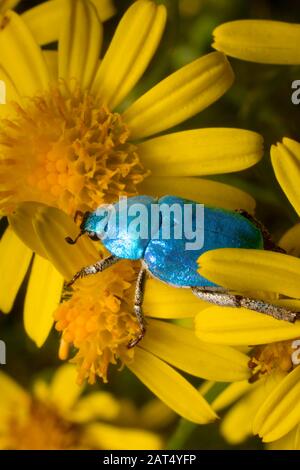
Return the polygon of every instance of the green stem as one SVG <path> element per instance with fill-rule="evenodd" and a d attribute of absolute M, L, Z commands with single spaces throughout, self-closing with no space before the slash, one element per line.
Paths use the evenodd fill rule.
<path fill-rule="evenodd" d="M 183 447 L 196 428 L 198 427 L 198 424 L 191 422 L 181 418 L 177 427 L 174 433 L 171 437 L 167 445 L 167 450 L 174 450 L 183 449 Z M 218 382 L 213 385 L 204 396 L 207 402 L 210 404 L 226 389 L 229 383 Z"/>

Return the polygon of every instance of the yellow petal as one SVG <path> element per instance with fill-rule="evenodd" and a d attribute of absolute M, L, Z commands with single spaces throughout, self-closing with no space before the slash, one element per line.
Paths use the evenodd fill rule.
<path fill-rule="evenodd" d="M 195 388 L 177 372 L 171 367 L 150 353 L 138 348 L 135 351 L 134 362 L 128 365 L 129 369 L 159 398 L 167 405 L 177 413 L 186 419 L 196 423 L 202 424 L 210 422 L 217 417 L 205 400 Z"/>
<path fill-rule="evenodd" d="M 2 421 L 3 417 L 8 413 L 15 409 L 25 408 L 29 403 L 29 396 L 22 387 L 21 387 L 11 378 L 6 374 L 0 370 L 0 420 Z"/>
<path fill-rule="evenodd" d="M 0 301 L 0 308 L 3 313 L 8 313 L 11 309 L 20 286 L 24 278 L 30 263 L 32 255 L 32 251 L 24 245 L 22 241 L 18 238 L 11 228 L 7 228 L 0 241 L 0 268 L 1 278 Z"/>
<path fill-rule="evenodd" d="M 102 26 L 94 8 L 90 3 L 84 0 L 69 0 L 69 7 L 65 18 L 63 22 L 59 39 L 58 67 L 59 71 L 59 77 L 69 82 L 73 79 L 84 89 L 88 88 L 94 76 L 98 62 L 102 40 Z"/>
<path fill-rule="evenodd" d="M 213 381 L 209 381 L 207 380 L 203 382 L 198 389 L 201 394 L 201 395 L 205 396 L 208 393 L 212 391 L 216 384 L 217 383 Z"/>
<path fill-rule="evenodd" d="M 22 14 L 22 18 L 31 32 L 36 42 L 41 45 L 53 42 L 58 40 L 62 21 L 67 14 L 68 7 L 67 0 L 50 0 L 42 3 L 26 11 Z"/>
<path fill-rule="evenodd" d="M 9 222 L 11 226 L 16 234 L 23 242 L 27 246 L 33 251 L 43 257 L 47 257 L 46 253 L 34 229 L 33 224 L 33 219 L 36 213 L 40 209 L 41 205 L 39 203 L 31 202 L 24 202 L 26 203 L 21 203 L 9 217 Z"/>
<path fill-rule="evenodd" d="M 197 202 L 217 207 L 228 209 L 242 209 L 246 210 L 250 213 L 254 213 L 255 207 L 255 200 L 247 193 L 237 188 L 219 182 L 207 180 L 202 178 L 174 177 L 155 177 L 151 176 L 143 181 L 139 187 L 142 194 L 148 194 L 157 197 L 161 197 L 167 194 L 174 194 L 180 197 L 188 198 Z"/>
<path fill-rule="evenodd" d="M 137 82 L 144 72 L 156 50 L 162 35 L 164 29 L 166 18 L 166 8 L 162 5 L 157 5 L 153 2 L 146 0 L 141 0 L 136 2 L 130 7 L 122 18 L 107 52 L 98 70 L 93 86 L 93 92 L 99 97 L 113 110 L 127 95 Z"/>
<path fill-rule="evenodd" d="M 85 428 L 85 436 L 88 442 L 95 448 L 102 450 L 145 450 L 162 449 L 162 441 L 159 436 L 151 432 L 140 429 L 121 427 L 120 428 L 107 424 L 99 424 L 95 423 L 90 425 Z"/>
<path fill-rule="evenodd" d="M 12 80 L 6 72 L 2 66 L 0 66 L 0 80 L 1 80 L 5 83 L 6 93 L 6 102 L 13 100 L 17 101 L 19 100 L 19 96 Z"/>
<path fill-rule="evenodd" d="M 231 445 L 236 445 L 242 442 L 252 434 L 252 428 L 253 418 L 261 404 L 276 385 L 278 380 L 276 374 L 273 376 L 269 376 L 259 382 L 258 385 L 252 386 L 252 389 L 232 407 L 222 420 L 220 429 L 221 433 Z"/>
<path fill-rule="evenodd" d="M 20 4 L 20 0 L 2 0 L 0 3 L 0 11 L 1 13 L 4 12 L 9 9 L 13 9 L 19 2 Z"/>
<path fill-rule="evenodd" d="M 300 405 L 299 401 L 300 391 L 300 369 L 298 366 L 282 380 L 279 384 L 268 396 L 260 408 L 255 418 L 253 425 L 253 430 L 255 434 L 257 433 L 262 437 L 264 442 L 270 442 L 278 439 L 293 429 L 300 422 Z"/>
<path fill-rule="evenodd" d="M 247 396 L 235 405 L 233 407 L 222 420 L 220 430 L 221 435 L 225 438 L 230 445 L 237 445 L 241 443 L 251 436 L 252 432 L 252 415 L 256 410 L 257 403 L 252 399 Z"/>
<path fill-rule="evenodd" d="M 2 25 L 0 29 L 0 44 L 1 56 L 0 61 L 1 65 L 13 82 L 19 94 L 23 96 L 31 96 L 44 89 L 48 86 L 49 78 L 47 67 L 40 49 L 34 40 L 26 25 L 22 20 L 21 17 L 12 11 L 10 11 L 0 18 Z"/>
<path fill-rule="evenodd" d="M 151 170 L 153 175 L 164 176 L 180 176 L 209 175 L 239 171 L 247 168 L 258 162 L 261 158 L 263 154 L 263 140 L 261 136 L 254 132 L 240 129 L 218 128 L 210 128 L 208 129 L 197 129 L 170 134 L 151 139 L 144 142 L 139 145 L 139 154 L 145 167 Z"/>
<path fill-rule="evenodd" d="M 298 257 L 300 256 L 300 223 L 297 223 L 283 235 L 279 242 L 279 246 L 286 250 L 287 253 L 293 256 Z"/>
<path fill-rule="evenodd" d="M 243 381 L 235 382 L 231 384 L 213 401 L 212 406 L 215 411 L 218 411 L 228 407 L 230 405 L 236 401 L 247 393 L 253 389 L 256 384 L 251 384 L 245 380 Z"/>
<path fill-rule="evenodd" d="M 300 215 L 300 143 L 292 139 L 284 138 L 282 143 L 277 143 L 277 145 L 271 147 L 271 158 L 274 171 L 277 179 L 290 202 L 293 206 L 298 215 Z"/>
<path fill-rule="evenodd" d="M 25 298 L 24 311 L 24 323 L 25 329 L 30 338 L 35 342 L 38 347 L 42 346 L 46 340 L 52 327 L 53 321 L 53 313 L 60 301 L 62 290 L 64 280 L 60 273 L 56 270 L 50 262 L 36 254 L 33 264 Z"/>
<path fill-rule="evenodd" d="M 194 331 L 170 323 L 154 320 L 149 320 L 147 333 L 141 345 L 142 348 L 155 355 L 174 366 L 192 375 L 210 380 L 221 381 L 230 381 L 247 379 L 249 376 L 249 370 L 247 365 L 249 358 L 245 355 L 235 349 L 224 346 L 206 344 L 196 338 Z"/>
<path fill-rule="evenodd" d="M 18 94 L 15 86 L 13 82 L 10 78 L 5 71 L 1 65 L 0 67 L 0 81 L 4 84 L 4 88 L 3 92 L 4 96 L 2 96 L 1 90 L 2 90 L 0 82 L 0 119 L 7 118 L 11 116 L 14 112 L 14 110 L 10 104 L 13 100 L 18 102 L 20 98 Z M 4 102 L 5 99 L 5 104 Z"/>
<path fill-rule="evenodd" d="M 300 64 L 300 52 L 298 46 L 300 39 L 300 25 L 283 22 L 266 20 L 237 20 L 220 25 L 213 31 L 214 39 L 213 47 L 218 50 L 222 51 L 230 56 L 249 61 L 261 63 L 278 64 Z"/>
<path fill-rule="evenodd" d="M 131 136 L 134 138 L 146 137 L 167 129 L 186 120 L 205 108 L 222 96 L 232 84 L 234 76 L 230 65 L 223 53 L 215 52 L 204 56 L 183 67 L 162 81 L 141 97 L 126 110 L 123 116 L 131 131 Z"/>
<path fill-rule="evenodd" d="M 298 423 L 298 425 L 294 427 L 294 429 L 280 439 L 269 443 L 267 446 L 268 451 L 269 450 L 300 450 L 300 426 Z"/>
<path fill-rule="evenodd" d="M 261 250 L 243 249 L 225 249 L 212 250 L 205 253 L 198 259 L 199 267 L 199 273 L 206 278 L 224 287 L 239 291 L 258 291 L 277 292 L 292 297 L 300 297 L 300 260 L 295 257 L 280 253 Z"/>
<path fill-rule="evenodd" d="M 158 280 L 150 278 L 146 282 L 145 293 L 143 307 L 144 315 L 157 318 L 189 318 L 193 317 L 203 308 L 207 308 L 207 303 L 200 300 L 192 293 L 190 289 L 183 289 L 174 287 L 166 284 Z"/>
<path fill-rule="evenodd" d="M 99 17 L 102 22 L 106 21 L 110 18 L 116 13 L 116 9 L 114 5 L 113 0 L 90 0 L 93 4 L 97 11 Z"/>
<path fill-rule="evenodd" d="M 87 236 L 80 238 L 76 244 L 72 246 L 65 242 L 65 237 L 69 236 L 73 238 L 77 235 L 79 230 L 71 218 L 58 209 L 40 205 L 40 209 L 36 213 L 33 221 L 33 225 L 47 255 L 49 259 L 60 273 L 68 280 L 80 269 L 85 266 L 95 262 L 100 258 L 95 247 L 91 241 Z"/>
<path fill-rule="evenodd" d="M 38 44 L 42 45 L 50 43 L 58 40 L 63 22 L 68 13 L 69 3 L 68 5 L 69 0 L 50 0 L 42 3 L 28 10 L 22 14 L 22 18 L 26 23 Z M 115 13 L 115 9 L 112 0 L 91 0 L 91 1 L 96 9 L 100 20 L 105 21 L 111 17 Z"/>
<path fill-rule="evenodd" d="M 43 55 L 48 68 L 49 74 L 51 78 L 53 81 L 57 80 L 58 76 L 58 52 L 54 50 L 43 50 Z"/>
<path fill-rule="evenodd" d="M 52 0 L 50 1 L 44 2 L 26 11 L 22 14 L 22 18 L 26 23 L 38 44 L 47 44 L 58 40 L 61 28 L 61 26 L 68 11 L 68 0 Z M 115 14 L 115 8 L 111 0 L 91 0 L 101 21 L 105 21 Z"/>
<path fill-rule="evenodd" d="M 99 419 L 107 421 L 112 421 L 117 419 L 120 413 L 121 407 L 120 403 L 114 396 L 107 392 L 91 392 L 86 396 L 80 399 L 73 409 L 70 415 L 71 421 L 82 422 L 86 422 L 94 420 Z"/>
<path fill-rule="evenodd" d="M 162 5 L 157 5 L 153 2 L 148 0 L 140 0 L 139 2 L 135 2 L 127 11 L 120 22 L 109 47 L 98 69 L 92 89 L 94 93 L 113 110 L 128 94 L 143 74 L 156 50 L 163 32 L 166 20 L 166 8 Z"/>
<path fill-rule="evenodd" d="M 262 344 L 296 338 L 300 336 L 300 320 L 293 324 L 283 321 L 279 321 L 264 314 L 255 312 L 244 308 L 216 307 L 211 307 L 201 312 L 197 315 L 195 320 L 196 330 L 196 335 L 203 341 L 220 344 L 233 345 L 251 345 Z"/>
<path fill-rule="evenodd" d="M 171 409 L 158 399 L 152 399 L 142 406 L 141 410 L 139 410 L 138 421 L 142 426 L 151 429 L 162 429 L 174 422 L 176 419 L 176 415 Z"/>
<path fill-rule="evenodd" d="M 76 367 L 70 364 L 66 364 L 58 368 L 55 373 L 53 377 L 49 386 L 49 398 L 52 404 L 56 406 L 62 413 L 65 413 L 71 410 L 71 409 L 76 403 L 79 397 L 83 390 L 83 388 L 76 383 L 77 375 Z"/>

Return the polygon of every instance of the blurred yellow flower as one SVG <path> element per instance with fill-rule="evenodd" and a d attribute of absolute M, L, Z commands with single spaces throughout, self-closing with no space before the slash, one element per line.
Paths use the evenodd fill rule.
<path fill-rule="evenodd" d="M 277 64 L 300 65 L 300 53 L 298 45 L 300 40 L 300 24 L 290 23 L 278 21 L 264 20 L 248 20 L 238 20 L 225 23 L 217 27 L 213 32 L 214 38 L 213 47 L 218 50 L 223 52 L 230 56 L 253 62 L 271 64 Z"/>
<path fill-rule="evenodd" d="M 20 2 L 20 0 L 1 0 L 0 3 L 0 13 L 2 13 L 9 9 L 15 8 Z"/>
<path fill-rule="evenodd" d="M 273 396 L 274 390 L 278 387 L 283 379 L 283 374 L 278 370 L 269 375 L 265 375 L 260 381 L 250 384 L 245 381 L 233 383 L 223 392 L 219 396 L 212 404 L 213 409 L 219 412 L 223 409 L 230 407 L 222 418 L 220 428 L 220 432 L 230 445 L 240 445 L 253 434 L 253 431 L 261 419 L 265 419 L 265 415 L 262 414 L 269 396 L 271 396 L 272 406 L 274 405 Z M 275 435 L 274 440 L 266 438 L 265 448 L 273 450 L 300 450 L 299 431 L 299 422 L 296 425 L 292 426 L 291 430 L 278 439 Z M 293 409 L 288 408 L 283 412 L 293 413 Z M 266 421 L 266 426 L 270 425 L 269 418 Z M 270 418 L 274 419 L 275 413 Z M 278 402 L 275 407 L 278 408 Z"/>
<path fill-rule="evenodd" d="M 299 448 L 299 436 L 300 408 L 299 404 L 300 388 L 300 321 L 290 324 L 244 309 L 238 309 L 213 307 L 202 311 L 196 317 L 196 334 L 202 341 L 215 342 L 225 345 L 245 346 L 256 345 L 251 352 L 248 366 L 253 375 L 249 382 L 258 380 L 254 387 L 246 388 L 247 393 L 228 413 L 222 425 L 223 432 L 231 443 L 239 443 L 252 432 L 261 436 L 264 442 L 273 442 L 270 448 Z M 284 234 L 278 244 L 290 254 L 235 249 L 222 249 L 209 252 L 199 257 L 200 273 L 211 280 L 233 291 L 254 292 L 258 298 L 272 294 L 274 304 L 288 307 L 296 311 L 300 311 L 300 258 L 300 224 L 298 223 Z M 300 194 L 297 182 L 300 177 L 300 143 L 285 138 L 282 143 L 272 148 L 272 163 L 279 183 L 298 214 Z M 228 388 L 235 393 L 245 388 L 235 384 Z M 220 404 L 225 397 L 219 396 Z M 229 394 L 228 389 L 224 394 Z"/>
<path fill-rule="evenodd" d="M 58 52 L 41 50 L 30 31 L 19 16 L 10 11 L 0 19 L 1 77 L 6 82 L 9 102 L 1 108 L 0 151 L 0 206 L 4 215 L 8 215 L 10 224 L 0 243 L 1 268 L 5 274 L 5 284 L 0 298 L 2 310 L 9 311 L 32 257 L 32 252 L 36 253 L 26 294 L 24 319 L 26 331 L 39 347 L 43 344 L 52 326 L 54 309 L 57 329 L 63 333 L 59 357 L 67 359 L 69 346 L 75 346 L 77 353 L 73 359 L 77 366 L 79 383 L 86 379 L 92 384 L 98 375 L 106 382 L 108 366 L 119 362 L 126 365 L 160 398 L 178 413 L 191 421 L 202 424 L 217 417 L 196 389 L 168 364 L 194 375 L 214 380 L 242 380 L 250 375 L 245 366 L 246 356 L 232 348 L 208 347 L 196 339 L 192 331 L 159 320 L 149 320 L 147 337 L 140 347 L 128 351 L 128 338 L 134 337 L 137 327 L 132 311 L 132 286 L 136 276 L 135 265 L 125 261 L 92 280 L 82 281 L 75 289 L 74 296 L 58 307 L 64 281 L 85 264 L 100 258 L 90 240 L 83 240 L 75 247 L 67 247 L 63 238 L 75 232 L 76 228 L 69 217 L 59 210 L 38 205 L 42 203 L 57 207 L 71 216 L 79 210 L 95 208 L 101 203 L 114 201 L 121 194 L 133 195 L 138 192 L 159 195 L 176 190 L 176 194 L 226 207 L 243 207 L 253 212 L 254 200 L 243 192 L 219 183 L 189 178 L 198 175 L 238 171 L 255 164 L 262 157 L 262 138 L 254 132 L 236 129 L 196 129 L 147 139 L 180 123 L 212 103 L 225 93 L 234 80 L 232 70 L 224 54 L 215 52 L 196 60 L 166 78 L 120 113 L 116 111 L 140 78 L 153 56 L 162 35 L 166 19 L 166 9 L 148 0 L 136 1 L 125 14 L 103 59 L 99 65 L 99 53 L 102 41 L 102 28 L 93 6 L 88 0 L 69 1 L 63 24 L 60 30 Z M 201 303 L 188 292 L 170 293 L 170 288 L 158 285 L 156 292 L 149 286 L 149 304 L 155 307 L 153 315 L 171 318 L 191 317 Z"/>
<path fill-rule="evenodd" d="M 23 20 L 24 21 L 37 42 L 42 45 L 57 41 L 60 33 L 60 27 L 63 21 L 64 16 L 68 13 L 68 0 L 48 0 L 27 10 L 21 15 Z M 90 1 L 94 6 L 101 21 L 105 21 L 112 17 L 115 13 L 115 8 L 112 0 L 84 0 L 86 1 Z M 7 10 L 15 8 L 20 2 L 20 0 L 0 0 L 0 13 L 6 13 Z"/>
<path fill-rule="evenodd" d="M 250 376 L 247 366 L 247 356 L 233 348 L 206 344 L 196 338 L 193 331 L 162 320 L 188 318 L 192 317 L 204 304 L 189 291 L 184 289 L 176 289 L 153 279 L 147 280 L 144 307 L 144 312 L 148 318 L 146 336 L 136 348 L 128 349 L 128 342 L 135 337 L 138 327 L 137 321 L 133 313 L 133 290 L 137 272 L 135 264 L 127 260 L 123 260 L 102 273 L 81 280 L 76 283 L 72 297 L 65 292 L 66 300 L 55 310 L 56 329 L 62 333 L 59 355 L 61 359 L 67 359 L 70 347 L 76 350 L 75 355 L 72 360 L 77 366 L 79 384 L 86 380 L 93 384 L 98 376 L 106 383 L 110 364 L 125 365 L 154 393 L 171 408 L 186 419 L 199 423 L 204 423 L 212 420 L 216 417 L 206 402 L 196 389 L 179 373 L 172 366 L 194 376 L 219 381 L 243 380 Z M 104 249 L 100 246 L 96 249 L 94 243 L 86 236 L 82 237 L 75 246 L 69 246 L 65 241 L 65 235 L 73 236 L 78 232 L 78 228 L 69 216 L 58 209 L 31 203 L 23 203 L 12 218 L 12 222 L 17 228 L 19 221 L 27 220 L 27 225 L 22 225 L 34 248 L 43 263 L 45 254 L 64 279 L 70 279 L 79 268 L 95 261 L 104 256 Z M 27 331 L 40 347 L 45 340 L 53 323 L 53 305 L 45 301 L 44 292 L 52 281 L 49 277 L 45 286 L 36 282 L 36 290 L 29 290 L 34 306 L 30 316 L 25 316 L 25 324 Z M 30 213 L 31 217 L 22 216 Z"/>
<path fill-rule="evenodd" d="M 135 2 L 125 14 L 103 59 L 99 65 L 99 56 L 102 40 L 102 26 L 91 3 L 87 0 L 68 1 L 64 22 L 60 30 L 58 51 L 42 51 L 21 17 L 11 11 L 2 16 L 0 73 L 0 78 L 7 84 L 8 104 L 0 106 L 0 115 L 3 119 L 0 131 L 0 206 L 4 215 L 11 213 L 20 202 L 29 200 L 46 203 L 60 208 L 70 214 L 114 200 L 121 194 L 147 193 L 158 196 L 176 190 L 176 194 L 224 207 L 242 207 L 253 213 L 254 200 L 242 191 L 220 183 L 192 178 L 190 176 L 242 170 L 254 164 L 262 157 L 262 138 L 254 132 L 235 129 L 199 129 L 175 133 L 145 140 L 144 138 L 165 130 L 189 118 L 219 98 L 232 85 L 233 77 L 231 67 L 222 53 L 214 52 L 196 60 L 166 78 L 119 114 L 116 109 L 124 100 L 142 75 L 154 54 L 163 32 L 166 18 L 165 7 L 146 0 Z M 0 306 L 3 312 L 9 312 L 32 257 L 30 238 L 22 229 L 18 231 L 6 230 L 0 242 L 1 269 L 5 271 L 5 287 L 0 295 Z M 45 261 L 34 257 L 31 286 L 34 290 L 34 278 L 46 284 L 49 277 L 52 281 L 46 295 L 52 298 L 52 304 L 56 305 L 63 278 Z M 38 6 L 46 9 L 61 0 L 57 0 Z M 50 29 L 45 20 L 43 31 Z M 27 299 L 24 311 L 30 306 Z M 19 240 L 15 233 L 25 242 L 26 246 Z"/>
<path fill-rule="evenodd" d="M 57 369 L 49 385 L 40 379 L 35 381 L 32 392 L 26 391 L 5 373 L 0 372 L 0 414 L 1 418 L 0 439 L 0 449 L 9 450 L 66 450 L 77 449 L 110 450 L 127 449 L 162 449 L 162 440 L 159 435 L 141 428 L 140 424 L 130 427 L 116 424 L 122 417 L 124 405 L 107 392 L 97 391 L 80 397 L 83 389 L 74 384 L 76 373 L 74 366 L 66 365 Z M 129 407 L 126 412 L 128 415 Z M 141 416 L 145 415 L 142 411 Z"/>
<path fill-rule="evenodd" d="M 247 390 L 246 394 L 227 414 L 220 428 L 231 444 L 241 443 L 252 431 L 261 436 L 265 442 L 271 442 L 268 447 L 272 449 L 300 449 L 300 410 L 299 406 L 300 388 L 299 348 L 300 328 L 299 321 L 294 325 L 288 325 L 246 310 L 238 311 L 211 308 L 196 317 L 196 327 L 199 338 L 209 341 L 218 341 L 222 344 L 239 345 L 258 345 L 251 354 L 250 366 L 253 374 L 253 380 L 263 377 L 248 389 L 245 384 L 233 384 L 216 401 L 229 403 L 228 396 Z M 298 223 L 284 235 L 279 243 L 290 255 L 261 252 L 257 253 L 247 250 L 220 250 L 206 254 L 200 258 L 200 272 L 212 280 L 232 290 L 256 292 L 257 297 L 273 296 L 273 302 L 300 311 L 300 291 L 299 287 L 300 271 L 300 224 Z M 300 53 L 298 45 L 300 38 L 300 25 L 268 20 L 239 20 L 220 25 L 214 31 L 214 48 L 230 56 L 258 63 L 296 65 L 300 65 Z M 271 147 L 271 160 L 276 177 L 286 195 L 296 212 L 300 216 L 300 143 L 287 137 L 281 142 Z"/>

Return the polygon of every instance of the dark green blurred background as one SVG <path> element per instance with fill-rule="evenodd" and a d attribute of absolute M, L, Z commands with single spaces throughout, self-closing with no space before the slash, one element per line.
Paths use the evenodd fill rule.
<path fill-rule="evenodd" d="M 203 127 L 238 127 L 258 131 L 264 136 L 266 145 L 264 159 L 252 169 L 235 174 L 211 178 L 232 184 L 246 190 L 257 199 L 257 216 L 266 224 L 276 239 L 298 219 L 286 199 L 274 177 L 269 158 L 269 146 L 287 135 L 300 140 L 300 108 L 291 103 L 291 84 L 293 80 L 300 79 L 300 67 L 259 65 L 230 59 L 236 75 L 236 81 L 230 91 L 220 100 L 197 116 L 177 128 L 184 129 Z M 218 24 L 235 19 L 248 18 L 276 19 L 297 23 L 297 2 L 290 0 L 281 1 L 259 0 L 165 0 L 169 13 L 167 28 L 160 47 L 146 74 L 129 99 L 133 99 L 165 76 L 201 55 L 211 51 L 212 31 Z M 7 345 L 7 364 L 3 370 L 10 374 L 26 386 L 30 384 L 36 373 L 50 374 L 59 363 L 57 356 L 59 336 L 55 331 L 51 334 L 45 346 L 39 350 L 25 335 L 23 327 L 22 310 L 26 279 L 10 315 L 0 315 L 0 335 Z M 138 403 L 145 403 L 151 396 L 150 392 L 126 370 L 122 372 L 111 369 L 109 385 L 98 385 L 122 397 L 131 397 Z M 198 427 L 185 445 L 185 449 L 224 449 L 229 448 L 218 434 L 218 423 L 203 427 Z M 107 47 L 121 15 L 132 2 L 128 0 L 115 0 L 118 14 L 105 24 L 105 47 Z M 263 448 L 259 441 L 253 438 L 238 448 L 257 449 Z M 42 2 L 23 0 L 18 8 L 19 12 Z M 176 423 L 165 431 L 166 437 L 170 436 L 176 427 Z M 197 385 L 199 381 L 191 380 Z M 0 228 L 5 226 L 4 220 Z"/>

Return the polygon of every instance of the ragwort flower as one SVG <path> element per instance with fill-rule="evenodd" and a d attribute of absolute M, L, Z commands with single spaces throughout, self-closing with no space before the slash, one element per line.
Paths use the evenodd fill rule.
<path fill-rule="evenodd" d="M 262 436 L 265 441 L 273 441 L 269 448 L 280 449 L 299 449 L 299 425 L 300 417 L 297 407 L 299 399 L 299 369 L 291 360 L 292 354 L 297 364 L 299 331 L 297 323 L 288 333 L 282 324 L 275 324 L 273 320 L 269 325 L 263 324 L 256 314 L 242 312 L 242 316 L 236 319 L 238 323 L 233 327 L 230 317 L 221 327 L 227 328 L 225 344 L 264 344 L 256 348 L 255 355 L 251 362 L 255 374 L 263 376 L 255 390 L 251 390 L 228 414 L 222 426 L 224 434 L 231 440 L 241 441 L 245 435 L 251 433 L 251 428 Z M 204 271 L 208 268 L 207 274 L 235 289 L 265 290 L 274 293 L 280 293 L 295 299 L 278 301 L 282 304 L 299 309 L 299 261 L 300 251 L 299 246 L 300 224 L 298 223 L 283 236 L 280 243 L 292 257 L 261 253 L 255 257 L 249 253 L 222 252 L 210 255 L 215 259 L 200 258 Z M 283 22 L 266 20 L 239 20 L 220 25 L 215 29 L 213 47 L 233 57 L 258 63 L 296 65 L 300 63 L 299 43 L 300 35 L 300 25 Z M 298 215 L 300 214 L 300 195 L 299 191 L 300 175 L 300 144 L 294 140 L 285 138 L 271 148 L 271 160 L 276 177 L 287 197 Z M 215 326 L 205 325 L 214 342 L 219 334 L 214 334 Z M 243 333 L 229 341 L 230 334 L 237 335 L 241 326 L 241 321 Z M 227 270 L 222 279 L 216 271 Z M 239 282 L 234 281 L 238 271 Z M 206 336 L 207 331 L 203 334 L 199 331 L 200 337 Z M 250 415 L 255 416 L 254 425 Z M 221 263 L 217 269 L 215 263 Z M 232 273 L 228 276 L 228 267 Z M 265 383 L 272 383 L 269 387 Z"/>
<path fill-rule="evenodd" d="M 86 380 L 93 385 L 98 376 L 106 383 L 112 365 L 126 366 L 155 394 L 172 409 L 189 420 L 199 423 L 203 423 L 213 420 L 216 416 L 199 392 L 179 373 L 172 366 L 189 374 L 211 380 L 223 381 L 242 380 L 249 377 L 247 366 L 247 356 L 232 348 L 215 345 L 207 345 L 196 338 L 192 329 L 187 329 L 164 320 L 190 318 L 198 311 L 202 303 L 189 290 L 173 288 L 153 279 L 149 279 L 146 284 L 144 312 L 147 317 L 147 334 L 141 343 L 134 348 L 128 349 L 128 344 L 140 329 L 133 314 L 133 289 L 138 267 L 128 260 L 123 260 L 102 273 L 80 280 L 76 283 L 72 297 L 65 291 L 65 299 L 55 312 L 56 329 L 61 333 L 60 358 L 64 360 L 71 355 L 71 361 L 76 364 L 79 384 Z M 104 249 L 100 246 L 96 249 L 94 243 L 86 236 L 81 237 L 76 246 L 69 246 L 64 239 L 66 235 L 74 236 L 79 230 L 70 217 L 58 209 L 31 203 L 23 203 L 18 209 L 16 217 L 22 219 L 22 214 L 31 212 L 31 217 L 23 218 L 28 222 L 24 229 L 42 260 L 45 253 L 55 268 L 66 279 L 70 279 L 73 273 L 83 266 L 94 262 L 105 255 Z M 53 309 L 44 309 L 42 296 L 35 293 L 35 311 L 28 329 L 35 332 L 36 336 L 42 344 L 53 322 Z M 51 276 L 41 290 L 42 294 L 52 281 Z"/>
<path fill-rule="evenodd" d="M 144 429 L 136 423 L 133 427 L 117 426 L 121 420 L 124 406 L 122 402 L 115 399 L 110 393 L 98 391 L 79 397 L 84 390 L 74 383 L 76 373 L 73 365 L 66 365 L 61 367 L 56 371 L 49 384 L 40 379 L 35 381 L 32 392 L 24 389 L 11 378 L 3 372 L 0 373 L 0 413 L 1 417 L 0 440 L 0 448 L 4 450 L 80 450 L 87 449 L 91 450 L 138 449 L 160 449 L 162 445 L 162 440 L 159 435 Z M 132 417 L 134 421 L 135 414 L 133 409 Z"/>
<path fill-rule="evenodd" d="M 264 442 L 272 442 L 272 448 L 299 448 L 299 434 L 300 412 L 299 404 L 300 390 L 300 320 L 293 325 L 248 310 L 213 307 L 199 313 L 196 318 L 196 334 L 203 341 L 235 346 L 256 346 L 250 352 L 249 368 L 252 374 L 250 381 L 258 381 L 228 414 L 222 428 L 227 437 L 232 441 L 240 442 L 251 430 L 262 437 Z M 286 232 L 279 242 L 288 254 L 249 250 L 231 249 L 214 250 L 199 257 L 201 274 L 231 290 L 256 293 L 257 298 L 272 294 L 274 303 L 299 311 L 300 307 L 300 290 L 299 286 L 300 272 L 300 246 L 299 242 L 300 224 L 298 223 Z M 272 162 L 276 176 L 286 195 L 299 216 L 300 144 L 290 139 L 283 139 L 283 142 L 271 148 Z M 237 424 L 238 420 L 241 424 L 239 433 Z"/>
<path fill-rule="evenodd" d="M 166 18 L 165 7 L 146 0 L 135 2 L 125 14 L 105 55 L 99 64 L 99 56 L 102 40 L 102 26 L 91 3 L 87 0 L 68 1 L 63 25 L 60 29 L 58 51 L 42 51 L 21 17 L 10 11 L 1 17 L 0 40 L 0 76 L 7 84 L 8 104 L 0 107 L 2 120 L 0 131 L 0 206 L 3 215 L 10 215 L 21 201 L 34 201 L 56 206 L 73 216 L 77 210 L 93 209 L 101 203 L 114 201 L 120 194 L 131 195 L 138 192 L 159 196 L 176 190 L 176 194 L 224 207 L 235 207 L 239 200 L 239 206 L 253 212 L 254 200 L 241 191 L 219 183 L 191 178 L 192 176 L 242 170 L 256 163 L 262 156 L 262 138 L 254 132 L 235 129 L 198 129 L 149 138 L 189 118 L 219 98 L 232 85 L 233 77 L 231 67 L 222 53 L 214 52 L 196 60 L 166 78 L 120 113 L 116 111 L 142 75 L 154 54 L 163 32 Z M 0 299 L 0 307 L 5 312 L 9 311 L 32 258 L 32 246 L 27 234 L 21 228 L 23 221 L 19 219 L 19 224 L 6 231 L 0 242 L 1 268 L 5 270 L 6 284 Z M 46 294 L 52 306 L 57 304 L 63 278 L 45 261 L 35 256 L 33 266 L 33 279 L 46 283 L 49 276 L 53 279 Z M 38 289 L 32 280 L 31 287 L 36 293 Z M 26 301 L 25 314 L 30 304 Z"/>
<path fill-rule="evenodd" d="M 233 78 L 231 67 L 222 53 L 215 52 L 196 60 L 166 78 L 120 113 L 116 111 L 143 73 L 154 53 L 163 32 L 166 16 L 165 8 L 147 0 L 140 0 L 132 5 L 123 18 L 103 59 L 99 65 L 99 52 L 102 39 L 102 28 L 94 9 L 87 0 L 68 1 L 69 9 L 60 32 L 58 52 L 42 53 L 26 25 L 15 13 L 9 12 L 2 17 L 0 35 L 2 76 L 6 80 L 10 101 L 0 109 L 2 118 L 0 134 L 1 157 L 0 164 L 0 205 L 2 213 L 9 216 L 10 226 L 1 240 L 1 266 L 5 271 L 8 288 L 3 290 L 1 301 L 8 312 L 34 251 L 35 254 L 25 302 L 25 327 L 31 338 L 40 346 L 45 341 L 53 322 L 52 313 L 59 303 L 64 279 L 69 279 L 76 270 L 101 257 L 89 240 L 81 240 L 76 247 L 67 247 L 63 238 L 75 232 L 76 227 L 64 213 L 73 216 L 77 210 L 92 209 L 103 203 L 116 200 L 119 195 L 150 194 L 157 196 L 172 192 L 223 207 L 243 207 L 253 213 L 254 201 L 244 193 L 222 184 L 191 178 L 192 176 L 242 170 L 256 163 L 262 155 L 262 138 L 254 132 L 234 129 L 199 129 L 152 137 L 189 118 L 219 98 L 231 85 Z M 70 346 L 75 346 L 77 353 L 73 359 L 79 371 L 78 382 L 88 379 L 92 384 L 98 376 L 107 381 L 107 366 L 116 363 L 125 364 L 159 397 L 178 413 L 190 420 L 201 423 L 214 419 L 215 415 L 201 396 L 170 364 L 191 374 L 214 380 L 240 380 L 250 375 L 245 366 L 245 356 L 231 348 L 208 347 L 195 339 L 193 332 L 167 322 L 149 320 L 147 337 L 141 346 L 128 351 L 128 339 L 135 335 L 137 325 L 132 313 L 132 286 L 136 276 L 135 265 L 125 261 L 92 280 L 86 280 L 76 286 L 73 296 L 55 311 L 56 328 L 63 333 L 59 357 L 66 359 Z M 148 294 L 155 309 L 148 314 L 170 318 L 191 317 L 201 303 L 189 293 L 159 285 L 155 293 L 153 282 Z M 40 202 L 63 210 L 42 206 Z"/>

